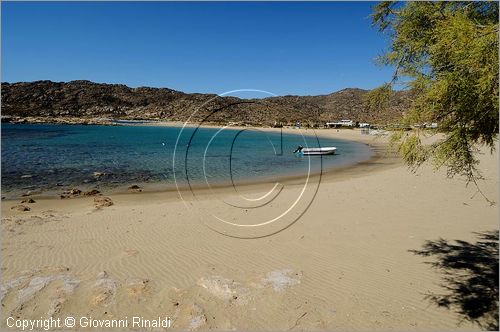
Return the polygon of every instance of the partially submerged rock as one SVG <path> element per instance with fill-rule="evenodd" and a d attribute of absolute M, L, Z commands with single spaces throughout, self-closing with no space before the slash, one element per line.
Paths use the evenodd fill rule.
<path fill-rule="evenodd" d="M 174 315 L 173 326 L 177 329 L 189 331 L 197 330 L 204 327 L 207 323 L 207 318 L 204 310 L 201 306 L 196 303 L 191 303 L 187 304 L 178 306 Z"/>
<path fill-rule="evenodd" d="M 36 201 L 34 199 L 30 198 L 26 199 L 25 199 L 21 201 L 22 204 L 27 203 L 35 203 Z"/>
<path fill-rule="evenodd" d="M 24 283 L 28 278 L 28 277 L 24 275 L 5 283 L 0 284 L 0 302 L 2 302 L 4 298 L 10 290 L 15 288 Z"/>
<path fill-rule="evenodd" d="M 82 192 L 81 190 L 77 188 L 72 188 L 74 189 L 66 190 L 61 194 L 61 199 L 70 198 L 74 197 L 79 196 L 83 193 Z"/>
<path fill-rule="evenodd" d="M 222 300 L 227 303 L 231 303 L 236 302 L 239 304 L 243 304 L 247 303 L 250 295 L 250 290 L 237 281 L 219 276 L 211 276 L 209 277 L 203 277 L 198 281 L 198 285 L 202 287 L 212 295 Z"/>
<path fill-rule="evenodd" d="M 57 280 L 63 281 L 62 282 L 61 290 L 66 294 L 72 294 L 80 282 L 66 275 L 49 275 L 47 276 L 36 276 L 31 279 L 29 283 L 26 287 L 19 290 L 18 295 L 18 301 L 23 303 L 31 299 L 36 294 L 44 288 L 50 283 Z"/>
<path fill-rule="evenodd" d="M 95 197 L 94 200 L 94 204 L 97 209 L 101 209 L 100 208 L 112 206 L 114 204 L 111 198 L 102 196 L 104 197 Z"/>
<path fill-rule="evenodd" d="M 140 192 L 142 191 L 141 187 L 137 185 L 132 185 L 128 187 L 128 189 L 129 191 Z"/>
<path fill-rule="evenodd" d="M 2 309 L 7 311 L 11 315 L 18 315 L 22 314 L 22 310 L 35 310 L 38 306 L 37 297 L 41 296 L 42 292 L 47 288 L 50 293 L 50 303 L 48 307 L 47 315 L 50 317 L 60 312 L 62 306 L 73 293 L 81 282 L 66 274 L 69 269 L 55 268 L 48 268 L 46 269 L 27 270 L 22 272 L 20 276 L 8 282 L 0 284 L 0 300 L 2 303 Z M 6 304 L 5 299 L 10 292 L 12 294 L 10 304 L 10 310 L 5 307 Z"/>
<path fill-rule="evenodd" d="M 101 194 L 99 190 L 95 189 L 91 189 L 93 190 L 88 191 L 83 194 L 85 196 L 95 196 Z"/>
<path fill-rule="evenodd" d="M 70 190 L 69 193 L 70 195 L 75 196 L 79 195 L 83 192 L 80 189 L 74 188 Z"/>
<path fill-rule="evenodd" d="M 12 210 L 16 210 L 21 212 L 26 211 L 30 211 L 30 208 L 24 205 L 16 205 L 11 207 Z"/>
<path fill-rule="evenodd" d="M 97 275 L 97 277 L 94 286 L 93 297 L 92 295 L 91 303 L 94 305 L 106 306 L 113 303 L 115 295 L 117 291 L 117 282 L 113 279 L 109 278 L 108 274 L 104 270 Z"/>
<path fill-rule="evenodd" d="M 290 269 L 285 269 L 279 270 L 272 271 L 266 274 L 266 277 L 261 280 L 265 286 L 270 286 L 276 291 L 281 291 L 292 286 L 300 283 L 301 273 L 295 272 Z"/>
<path fill-rule="evenodd" d="M 143 297 L 150 287 L 150 279 L 134 278 L 129 280 L 128 281 L 126 285 L 126 289 L 129 296 L 134 297 Z"/>
<path fill-rule="evenodd" d="M 74 189 L 67 190 L 63 192 L 64 193 L 60 195 L 61 200 L 62 199 L 71 198 L 76 196 L 80 196 L 82 194 L 82 190 L 81 190 L 77 188 L 72 188 Z"/>

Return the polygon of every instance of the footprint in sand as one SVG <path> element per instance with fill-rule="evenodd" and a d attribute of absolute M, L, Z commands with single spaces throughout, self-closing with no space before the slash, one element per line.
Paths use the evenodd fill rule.
<path fill-rule="evenodd" d="M 139 253 L 139 251 L 134 249 L 126 249 L 124 252 L 125 256 L 130 257 L 134 257 L 138 255 Z"/>

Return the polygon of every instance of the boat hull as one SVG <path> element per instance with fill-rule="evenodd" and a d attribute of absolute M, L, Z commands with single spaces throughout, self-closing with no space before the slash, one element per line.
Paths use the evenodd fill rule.
<path fill-rule="evenodd" d="M 324 148 L 303 148 L 300 152 L 301 155 L 331 155 L 335 154 L 336 150 L 336 148 L 334 147 L 326 147 Z"/>

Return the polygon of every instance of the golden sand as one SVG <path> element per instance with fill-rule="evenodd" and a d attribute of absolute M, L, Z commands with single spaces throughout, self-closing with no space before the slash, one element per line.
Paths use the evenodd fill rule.
<path fill-rule="evenodd" d="M 93 197 L 69 199 L 39 199 L 29 205 L 30 211 L 11 210 L 20 200 L 2 202 L 2 327 L 6 327 L 6 317 L 27 319 L 76 317 L 77 325 L 81 317 L 103 320 L 129 320 L 127 329 L 132 329 L 132 316 L 151 320 L 171 319 L 172 329 L 183 330 L 424 330 L 479 329 L 468 322 L 458 325 L 461 318 L 451 311 L 433 306 L 423 297 L 430 292 L 440 292 L 441 274 L 424 263 L 429 260 L 413 254 L 409 250 L 420 249 L 426 240 L 446 239 L 474 240 L 473 232 L 498 230 L 498 207 L 488 203 L 460 178 L 447 179 L 443 171 L 435 172 L 425 166 L 414 174 L 398 161 L 382 156 L 348 170 L 325 175 L 309 207 L 298 205 L 286 221 L 268 224 L 265 230 L 252 228 L 244 229 L 215 221 L 213 214 L 230 223 L 250 225 L 280 215 L 301 191 L 302 185 L 298 179 L 286 182 L 278 198 L 261 208 L 231 210 L 226 203 L 239 198 L 232 188 L 217 189 L 215 195 L 201 193 L 195 197 L 189 193 L 182 193 L 183 201 L 177 192 L 147 192 L 110 195 L 113 205 L 96 209 Z M 479 185 L 488 198 L 498 202 L 498 154 L 482 154 L 480 167 L 485 177 Z M 385 141 L 354 131 L 321 130 L 321 135 L 362 141 L 378 148 Z M 238 188 L 250 198 L 260 196 L 271 188 L 271 183 Z M 271 236 L 249 239 L 242 239 L 224 235 L 262 236 L 286 228 Z"/>

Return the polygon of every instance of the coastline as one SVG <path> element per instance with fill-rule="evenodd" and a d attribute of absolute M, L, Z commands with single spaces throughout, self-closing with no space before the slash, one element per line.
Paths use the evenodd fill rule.
<path fill-rule="evenodd" d="M 196 1 L 83 1 L 67 2 L 4 0 L 2 25 L 3 51 L 0 114 L 0 203 L 0 331 L 212 332 L 235 331 L 339 332 L 394 331 L 423 332 L 500 331 L 500 187 L 499 35 L 500 1 L 417 2 L 361 1 L 240 2 Z"/>
<path fill-rule="evenodd" d="M 246 130 L 278 133 L 282 130 L 283 134 L 302 135 L 312 137 L 334 138 L 338 140 L 360 143 L 369 147 L 372 152 L 371 156 L 364 160 L 348 165 L 337 166 L 330 169 L 322 169 L 321 173 L 311 173 L 309 177 L 316 178 L 320 177 L 324 181 L 346 177 L 361 176 L 367 172 L 395 166 L 399 163 L 399 158 L 389 151 L 386 137 L 367 135 L 362 135 L 359 129 L 316 129 L 306 128 L 302 129 L 290 128 L 277 128 L 234 125 L 227 127 L 232 130 Z M 140 183 L 136 182 L 123 183 L 111 188 L 95 188 L 95 185 L 81 184 L 70 187 L 84 192 L 96 189 L 102 190 L 101 194 L 108 195 L 137 194 L 137 191 L 131 191 L 127 188 L 132 185 L 138 185 L 142 188 L 140 194 L 153 193 L 168 193 L 193 189 L 200 190 L 208 190 L 205 184 L 197 184 L 193 186 L 176 187 L 175 185 L 167 185 L 161 182 Z M 112 125 L 123 126 L 181 127 L 195 127 L 199 125 L 189 123 L 164 121 L 162 122 L 134 123 L 115 123 Z M 39 190 L 31 190 L 34 194 L 27 195 L 34 198 L 51 199 L 60 199 L 61 190 L 52 189 L 39 192 Z M 250 179 L 238 182 L 238 186 L 245 187 L 249 189 L 270 183 L 273 179 L 263 177 Z M 279 177 L 278 181 L 286 185 L 297 183 L 304 178 L 305 174 L 289 174 Z M 211 188 L 226 189 L 233 186 L 229 183 L 211 184 Z M 4 201 L 19 200 L 25 196 L 13 196 L 3 197 Z M 216 124 L 202 124 L 200 128 L 222 128 Z M 60 123 L 48 122 L 43 124 L 66 124 Z M 84 195 L 72 197 L 72 199 L 82 198 Z M 15 190 L 21 194 L 25 195 L 21 190 Z M 30 124 L 41 124 L 36 122 L 30 122 Z"/>
<path fill-rule="evenodd" d="M 2 201 L 2 285 L 5 289 L 1 325 L 5 329 L 5 317 L 20 315 L 29 320 L 49 315 L 56 317 L 76 316 L 103 319 L 141 316 L 149 320 L 163 314 L 172 317 L 172 330 L 288 330 L 479 330 L 478 326 L 464 321 L 453 311 L 431 305 L 424 295 L 442 293 L 442 274 L 425 263 L 432 259 L 415 256 L 411 251 L 421 249 L 425 241 L 438 239 L 472 241 L 476 239 L 475 232 L 498 230 L 498 207 L 490 205 L 460 178 L 448 179 L 444 170 L 435 172 L 428 165 L 412 173 L 401 163 L 384 154 L 386 138 L 376 138 L 353 131 L 320 130 L 321 134 L 337 138 L 362 140 L 378 151 L 377 157 L 344 171 L 325 173 L 316 192 L 314 184 L 283 224 L 270 224 L 269 236 L 243 239 L 233 237 L 234 228 L 213 229 L 213 215 L 234 222 L 251 225 L 281 214 L 301 193 L 301 183 L 292 179 L 264 207 L 235 209 L 229 205 L 241 198 L 254 199 L 272 191 L 272 184 L 266 183 L 243 186 L 236 192 L 228 186 L 191 195 L 187 192 L 150 192 L 109 194 L 112 205 L 97 205 L 92 196 L 70 199 L 34 198 L 36 202 L 23 204 L 29 207 L 29 212 L 12 209 L 20 200 Z M 491 155 L 483 149 L 480 166 L 486 179 L 480 182 L 481 190 L 491 199 L 498 202 L 498 151 Z M 41 289 L 35 287 L 37 281 L 43 281 Z"/>
<path fill-rule="evenodd" d="M 430 268 L 425 259 L 409 252 L 421 248 L 425 241 L 438 239 L 474 241 L 474 232 L 490 231 L 498 228 L 498 208 L 487 203 L 460 179 L 447 179 L 444 171 L 436 172 L 425 166 L 413 175 L 404 165 L 396 163 L 389 167 L 366 165 L 371 170 L 350 175 L 325 177 L 311 203 L 291 226 L 271 236 L 252 239 L 241 239 L 222 235 L 208 227 L 206 218 L 214 213 L 237 221 L 254 223 L 281 212 L 300 192 L 300 185 L 291 184 L 282 190 L 280 196 L 262 208 L 232 211 L 226 203 L 238 198 L 239 194 L 225 188 L 217 191 L 218 196 L 179 197 L 178 193 L 148 193 L 109 195 L 114 205 L 95 207 L 93 196 L 77 199 L 35 199 L 27 211 L 11 210 L 17 201 L 2 202 L 2 285 L 6 290 L 1 317 L 20 315 L 24 318 L 38 318 L 49 314 L 55 317 L 90 316 L 99 319 L 139 316 L 152 319 L 160 314 L 172 317 L 172 330 L 203 329 L 296 330 L 423 330 L 480 329 L 475 325 L 463 321 L 452 311 L 430 305 L 424 294 L 442 292 L 440 273 Z M 481 155 L 481 168 L 486 179 L 480 183 L 482 190 L 490 199 L 498 201 L 498 152 Z M 262 183 L 243 192 L 249 198 L 257 197 L 271 188 Z M 38 280 L 44 281 L 40 289 L 29 287 Z M 350 133 L 332 131 L 331 135 L 355 135 Z M 19 299 L 18 294 L 30 294 Z"/>

